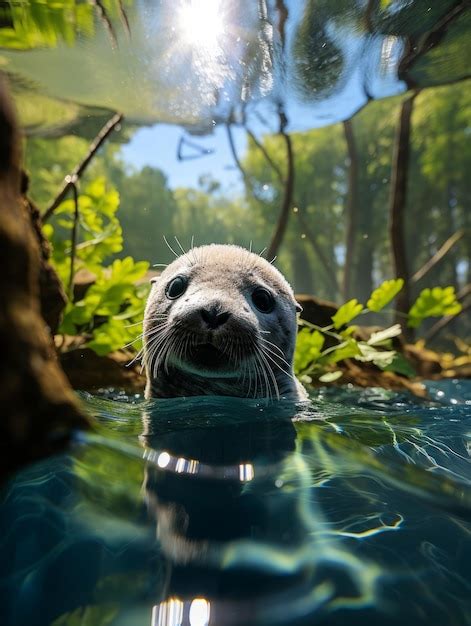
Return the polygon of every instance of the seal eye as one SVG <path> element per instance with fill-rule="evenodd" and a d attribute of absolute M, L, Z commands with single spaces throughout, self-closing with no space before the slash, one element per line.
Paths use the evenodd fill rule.
<path fill-rule="evenodd" d="M 256 308 L 263 313 L 267 314 L 273 311 L 275 305 L 275 301 L 271 293 L 265 288 L 259 287 L 252 292 L 252 300 Z"/>
<path fill-rule="evenodd" d="M 167 298 L 172 299 L 176 299 L 183 295 L 186 290 L 188 283 L 188 279 L 184 276 L 177 276 L 167 285 L 166 290 L 166 294 Z"/>

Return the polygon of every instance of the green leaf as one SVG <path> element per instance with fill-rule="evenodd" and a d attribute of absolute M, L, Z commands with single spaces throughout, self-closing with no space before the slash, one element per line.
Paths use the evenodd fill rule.
<path fill-rule="evenodd" d="M 328 372 L 319 377 L 319 381 L 323 382 L 327 382 L 327 383 L 336 381 L 337 380 L 343 375 L 342 371 L 338 370 L 332 372 Z"/>
<path fill-rule="evenodd" d="M 410 362 L 401 354 L 397 353 L 391 363 L 383 367 L 379 366 L 383 371 L 387 371 L 392 372 L 403 375 L 409 378 L 413 378 L 418 374 Z"/>
<path fill-rule="evenodd" d="M 341 343 L 334 348 L 330 348 L 323 353 L 321 362 L 324 364 L 331 364 L 336 363 L 343 360 L 347 358 L 351 358 L 361 354 L 360 347 L 359 349 L 358 342 L 354 339 L 349 339 L 346 341 Z"/>
<path fill-rule="evenodd" d="M 308 328 L 302 328 L 298 333 L 295 353 L 294 358 L 294 370 L 297 375 L 304 372 L 315 362 L 321 357 L 321 351 L 325 341 L 325 337 L 318 331 L 311 332 Z"/>
<path fill-rule="evenodd" d="M 364 342 L 359 342 L 358 345 L 360 351 L 359 355 L 355 356 L 355 359 L 362 362 L 371 362 L 378 366 L 384 367 L 392 363 L 394 358 L 396 355 L 396 351 L 392 350 L 390 351 L 378 350 Z"/>
<path fill-rule="evenodd" d="M 462 310 L 462 305 L 457 301 L 454 287 L 449 286 L 444 288 L 438 287 L 424 289 L 419 295 L 417 299 L 411 308 L 408 315 L 408 326 L 414 328 L 418 327 L 425 318 L 432 317 L 438 317 L 451 315 L 455 315 Z"/>
<path fill-rule="evenodd" d="M 372 293 L 367 303 L 367 308 L 373 312 L 379 312 L 392 300 L 403 287 L 404 282 L 403 278 L 401 278 L 385 281 L 376 289 Z"/>
<path fill-rule="evenodd" d="M 352 320 L 359 315 L 359 314 L 363 309 L 363 305 L 359 303 L 356 299 L 352 299 L 340 307 L 332 318 L 334 325 L 335 329 L 338 329 L 348 323 Z"/>
<path fill-rule="evenodd" d="M 381 331 L 376 332 L 372 333 L 370 337 L 367 342 L 368 345 L 373 346 L 380 345 L 386 342 L 392 338 L 400 335 L 402 331 L 400 324 L 396 324 Z"/>

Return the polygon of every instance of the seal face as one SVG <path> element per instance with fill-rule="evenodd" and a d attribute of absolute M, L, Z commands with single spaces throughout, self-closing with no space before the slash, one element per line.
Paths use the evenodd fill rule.
<path fill-rule="evenodd" d="M 305 398 L 305 392 L 294 376 L 292 365 L 297 326 L 296 312 L 300 307 L 295 301 L 292 289 L 280 272 L 264 259 L 238 246 L 213 244 L 191 249 L 169 265 L 154 282 L 147 304 L 144 319 L 144 361 L 147 377 L 146 397 L 168 397 L 204 395 L 221 395 L 243 397 L 278 397 Z"/>

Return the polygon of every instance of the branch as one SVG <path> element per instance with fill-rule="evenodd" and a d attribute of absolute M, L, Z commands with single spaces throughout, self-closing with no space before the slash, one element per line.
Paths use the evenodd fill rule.
<path fill-rule="evenodd" d="M 376 9 L 378 4 L 377 0 L 368 0 L 367 7 L 366 5 L 364 16 L 364 22 L 366 30 L 370 34 L 376 34 L 376 32 L 373 21 L 373 15 Z"/>
<path fill-rule="evenodd" d="M 110 39 L 112 48 L 116 49 L 118 46 L 117 38 L 111 21 L 108 16 L 107 12 L 101 0 L 91 0 L 92 4 L 96 6 L 100 17 L 108 34 Z"/>
<path fill-rule="evenodd" d="M 406 49 L 398 67 L 398 76 L 400 80 L 404 80 L 409 88 L 415 87 L 414 81 L 408 76 L 408 72 L 419 58 L 430 50 L 438 45 L 446 34 L 449 26 L 469 8 L 469 0 L 464 0 L 451 8 L 432 29 L 424 36 L 420 38 L 409 37 Z"/>
<path fill-rule="evenodd" d="M 123 118 L 123 114 L 115 114 L 105 125 L 100 131 L 90 146 L 88 153 L 84 159 L 72 173 L 65 177 L 63 185 L 61 189 L 52 203 L 45 212 L 42 217 L 43 223 L 47 221 L 64 199 L 71 187 L 75 186 L 97 151 L 115 128 L 119 125 Z"/>
<path fill-rule="evenodd" d="M 232 133 L 232 129 L 229 121 L 226 125 L 226 129 L 227 133 L 229 146 L 234 160 L 236 165 L 240 172 L 243 178 L 245 184 L 252 190 L 253 186 L 251 182 L 250 178 L 242 165 L 237 153 Z"/>
<path fill-rule="evenodd" d="M 246 131 L 256 147 L 261 151 L 267 162 L 272 168 L 276 174 L 281 184 L 284 185 L 285 181 L 282 173 L 280 169 L 271 157 L 265 147 L 257 138 L 251 130 L 246 127 Z"/>
<path fill-rule="evenodd" d="M 229 122 L 226 126 L 229 144 L 231 152 L 237 168 L 238 168 L 243 178 L 245 185 L 255 200 L 262 203 L 267 204 L 266 200 L 262 198 L 256 193 L 252 177 L 245 170 L 238 156 L 233 138 L 232 130 Z M 244 126 L 245 130 L 253 139 L 257 147 L 261 150 L 267 161 L 280 177 L 280 183 L 284 185 L 283 177 L 280 170 L 275 165 L 267 151 L 246 127 Z"/>
<path fill-rule="evenodd" d="M 323 251 L 306 221 L 302 212 L 298 212 L 297 215 L 304 233 L 311 244 L 331 282 L 336 292 L 339 293 L 339 287 L 337 277 L 335 271 L 330 264 Z M 255 135 L 246 126 L 246 131 L 256 146 L 261 152 L 267 162 L 273 169 L 281 185 L 285 185 L 283 174 L 279 168 L 273 160 L 263 144 L 259 142 Z"/>
<path fill-rule="evenodd" d="M 131 38 L 131 30 L 128 17 L 126 13 L 125 9 L 123 5 L 123 0 L 119 0 L 118 5 L 119 12 L 122 23 L 127 36 L 130 41 Z"/>
<path fill-rule="evenodd" d="M 443 258 L 464 235 L 466 231 L 460 229 L 447 239 L 437 252 L 411 277 L 411 282 L 417 282 L 423 278 L 436 264 L 440 262 Z"/>
<path fill-rule="evenodd" d="M 414 101 L 419 92 L 415 91 L 402 102 L 396 132 L 391 173 L 391 187 L 389 205 L 390 234 L 391 250 L 393 258 L 395 277 L 404 279 L 404 286 L 397 298 L 397 311 L 405 314 L 410 309 L 409 279 L 410 281 L 405 242 L 405 210 L 409 168 L 411 123 Z M 412 330 L 403 326 L 403 332 L 408 335 L 409 341 L 412 337 Z M 396 322 L 402 321 L 396 314 Z"/>
<path fill-rule="evenodd" d="M 183 135 L 181 134 L 177 149 L 177 160 L 179 161 L 190 160 L 200 158 L 214 153 L 214 150 L 209 148 L 204 148 L 193 142 L 189 140 Z M 183 154 L 183 150 L 185 146 L 196 151 L 196 154 L 186 155 Z"/>
<path fill-rule="evenodd" d="M 289 15 L 288 9 L 287 9 L 283 0 L 276 0 L 276 9 L 279 15 L 278 26 L 282 50 L 284 50 L 285 46 L 286 35 L 285 30 L 285 26 L 288 19 Z"/>
<path fill-rule="evenodd" d="M 68 295 L 71 302 L 73 299 L 73 286 L 75 270 L 75 263 L 77 244 L 78 227 L 79 215 L 79 203 L 77 185 L 74 183 L 72 187 L 74 203 L 74 219 L 72 228 L 71 239 L 70 268 L 70 272 L 68 288 Z"/>
<path fill-rule="evenodd" d="M 282 242 L 286 230 L 293 197 L 295 173 L 293 148 L 290 135 L 284 131 L 287 121 L 283 112 L 280 112 L 280 133 L 284 139 L 286 144 L 287 172 L 285 184 L 285 191 L 282 205 L 275 230 L 271 241 L 267 251 L 267 258 L 271 259 L 277 256 L 279 248 Z"/>
<path fill-rule="evenodd" d="M 357 199 L 358 181 L 358 155 L 355 138 L 353 130 L 353 124 L 351 120 L 344 120 L 343 127 L 349 161 L 348 172 L 348 186 L 345 210 L 347 222 L 346 228 L 345 251 L 344 275 L 343 280 L 343 297 L 346 301 L 350 296 L 353 261 L 355 257 L 358 205 Z"/>

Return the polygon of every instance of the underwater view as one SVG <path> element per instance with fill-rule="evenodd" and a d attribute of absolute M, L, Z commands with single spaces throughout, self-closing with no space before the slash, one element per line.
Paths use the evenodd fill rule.
<path fill-rule="evenodd" d="M 1 527 L 1 588 L 3 624 L 115 625 L 302 624 L 402 624 L 469 625 L 471 617 L 470 569 L 471 549 L 471 383 L 454 381 L 430 385 L 431 400 L 420 402 L 407 395 L 377 389 L 318 390 L 304 405 L 285 401 L 273 406 L 247 399 L 213 398 L 176 399 L 147 401 L 117 393 L 99 397 L 82 393 L 82 402 L 97 418 L 96 432 L 77 434 L 71 451 L 45 460 L 17 474 L 4 493 Z"/>
<path fill-rule="evenodd" d="M 0 378 L 0 626 L 471 626 L 471 7 L 466 0 L 6 0 L 0 6 Z"/>

